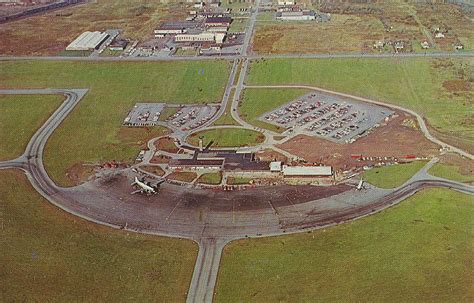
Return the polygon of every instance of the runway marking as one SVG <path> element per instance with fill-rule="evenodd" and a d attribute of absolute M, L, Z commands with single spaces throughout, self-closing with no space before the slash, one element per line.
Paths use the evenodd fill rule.
<path fill-rule="evenodd" d="M 294 208 L 297 213 L 298 213 L 300 217 L 303 217 L 303 213 L 302 213 L 299 211 L 298 210 L 296 206 L 291 200 L 288 196 L 289 195 L 285 195 L 285 197 L 291 204 Z"/>
<path fill-rule="evenodd" d="M 179 204 L 182 200 L 181 198 L 179 201 L 178 199 L 178 201 L 172 210 L 166 218 L 165 220 L 168 221 L 175 210 L 178 206 Z"/>
<path fill-rule="evenodd" d="M 235 224 L 235 201 L 232 201 L 232 223 Z"/>

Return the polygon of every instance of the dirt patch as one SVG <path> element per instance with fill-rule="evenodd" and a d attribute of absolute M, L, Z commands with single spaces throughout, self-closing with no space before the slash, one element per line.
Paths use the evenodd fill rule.
<path fill-rule="evenodd" d="M 471 83 L 468 81 L 460 79 L 455 79 L 457 80 L 447 80 L 443 82 L 443 87 L 450 92 L 470 91 L 472 87 Z"/>
<path fill-rule="evenodd" d="M 367 164 L 358 160 L 351 156 L 361 155 L 365 157 L 404 157 L 408 155 L 414 155 L 418 157 L 430 156 L 438 154 L 438 146 L 426 139 L 420 131 L 409 126 L 403 126 L 403 121 L 414 118 L 406 114 L 402 114 L 398 113 L 398 116 L 394 117 L 385 125 L 380 126 L 367 136 L 360 138 L 352 144 L 338 144 L 323 139 L 301 135 L 294 138 L 280 145 L 279 147 L 305 159 L 310 162 L 314 162 L 332 166 L 336 169 L 346 170 L 351 168 L 363 166 Z"/>
<path fill-rule="evenodd" d="M 185 182 L 192 182 L 197 176 L 197 174 L 193 172 L 174 172 L 169 175 L 168 175 L 167 179 Z"/>
<path fill-rule="evenodd" d="M 94 165 L 90 165 L 82 163 L 84 162 L 79 162 L 70 167 L 66 170 L 66 176 L 73 184 L 77 185 L 87 181 L 94 172 L 96 170 L 96 166 Z"/>
<path fill-rule="evenodd" d="M 159 150 L 172 153 L 178 153 L 179 149 L 176 145 L 173 138 L 167 137 L 163 137 L 165 138 L 161 138 L 154 143 L 155 147 Z"/>
<path fill-rule="evenodd" d="M 265 150 L 257 152 L 256 155 L 257 158 L 261 161 L 278 161 L 287 162 L 287 157 L 282 154 L 275 151 L 271 149 L 265 149 Z"/>
<path fill-rule="evenodd" d="M 163 155 L 158 155 L 160 156 L 154 156 L 150 161 L 150 163 L 158 164 L 162 164 L 169 163 L 169 162 L 171 158 L 167 156 Z"/>

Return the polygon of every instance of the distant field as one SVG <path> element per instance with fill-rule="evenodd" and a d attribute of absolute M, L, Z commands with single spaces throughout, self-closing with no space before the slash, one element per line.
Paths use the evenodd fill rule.
<path fill-rule="evenodd" d="M 366 171 L 363 175 L 363 179 L 369 183 L 380 188 L 395 188 L 402 185 L 407 181 L 427 163 L 426 161 L 415 161 L 405 164 L 401 164 L 376 168 Z"/>
<path fill-rule="evenodd" d="M 0 95 L 0 160 L 12 159 L 21 155 L 24 151 L 30 139 L 35 132 L 49 117 L 59 106 L 64 99 L 64 96 L 54 95 Z"/>
<path fill-rule="evenodd" d="M 11 170 L 0 171 L 0 198 L 1 227 L 0 272 L 2 283 L 0 283 L 1 302 L 72 302 L 77 301 L 94 302 L 154 301 L 158 298 L 167 302 L 184 302 L 191 278 L 198 248 L 192 241 L 153 236 L 147 236 L 103 227 L 74 217 L 53 206 L 34 190 L 23 173 Z"/>
<path fill-rule="evenodd" d="M 472 283 L 474 276 L 470 265 L 474 257 L 472 246 L 474 233 L 474 205 L 470 196 L 445 189 L 431 189 L 422 191 L 401 204 L 375 215 L 350 223 L 317 231 L 286 236 L 241 240 L 230 243 L 224 250 L 216 289 L 215 302 L 434 302 L 472 302 L 474 298 Z"/>
<path fill-rule="evenodd" d="M 253 49 L 257 53 L 261 54 L 310 53 L 334 53 L 341 52 L 346 53 L 366 51 L 371 51 L 373 42 L 383 38 L 384 32 L 382 24 L 377 18 L 370 16 L 357 16 L 333 15 L 331 21 L 326 23 L 304 22 L 288 22 L 278 21 L 270 22 L 264 19 L 257 23 Z"/>
<path fill-rule="evenodd" d="M 123 161 L 132 161 L 147 139 L 164 133 L 162 128 L 125 128 L 121 127 L 124 118 L 135 102 L 200 103 L 210 103 L 219 102 L 227 79 L 230 66 L 226 61 L 184 62 L 127 62 L 115 63 L 22 61 L 23 62 L 0 62 L 0 88 L 42 88 L 46 87 L 59 88 L 90 88 L 88 94 L 52 136 L 46 147 L 45 164 L 53 179 L 63 185 L 71 185 L 78 182 L 77 178 L 68 178 L 65 173 L 85 177 L 81 170 L 81 162 L 97 162 L 114 160 Z"/>
<path fill-rule="evenodd" d="M 260 13 L 258 17 L 255 38 L 254 51 L 261 54 L 341 53 L 395 53 L 394 46 L 387 43 L 382 49 L 376 49 L 372 46 L 378 41 L 392 42 L 397 41 L 404 41 L 403 53 L 441 51 L 454 52 L 454 43 L 461 42 L 465 48 L 472 51 L 474 43 L 474 35 L 472 30 L 474 23 L 469 13 L 461 11 L 457 5 L 429 4 L 415 4 L 403 1 L 381 1 L 377 3 L 364 3 L 356 4 L 355 1 L 334 3 L 333 1 L 312 1 L 318 10 L 331 13 L 331 21 L 323 23 L 319 23 L 312 21 L 276 21 L 274 13 L 266 12 Z M 439 27 L 445 34 L 445 38 L 436 39 L 433 28 Z M 430 43 L 430 49 L 426 50 L 422 49 L 420 44 L 423 40 Z"/>
<path fill-rule="evenodd" d="M 153 31 L 163 21 L 186 17 L 186 9 L 176 4 L 163 4 L 158 1 L 134 0 L 124 1 L 103 0 L 88 2 L 84 4 L 67 8 L 1 25 L 0 30 L 0 55 L 54 55 L 65 49 L 65 47 L 83 31 L 102 31 L 108 29 L 124 29 L 123 37 L 133 39 L 147 40 L 153 37 Z"/>
<path fill-rule="evenodd" d="M 214 129 L 201 131 L 197 133 L 193 134 L 188 138 L 188 142 L 194 146 L 198 146 L 199 142 L 199 137 L 202 136 L 204 137 L 203 141 L 206 146 L 211 140 L 214 141 L 212 146 L 217 147 L 233 147 L 250 146 L 255 145 L 264 141 L 264 136 L 260 133 L 256 131 L 246 129 L 238 128 L 220 128 L 218 129 Z"/>
<path fill-rule="evenodd" d="M 413 110 L 427 118 L 428 123 L 436 130 L 447 136 L 443 139 L 453 144 L 474 152 L 474 129 L 472 125 L 472 101 L 474 97 L 469 76 L 473 73 L 474 59 L 425 59 L 403 58 L 393 59 L 290 59 L 258 60 L 252 62 L 247 82 L 249 85 L 306 84 L 369 98 L 403 106 Z"/>
<path fill-rule="evenodd" d="M 300 89 L 245 89 L 238 109 L 241 117 L 250 124 L 277 132 L 281 132 L 286 129 L 258 120 L 261 115 L 278 107 L 289 102 L 298 97 L 303 95 L 308 92 L 308 90 Z"/>

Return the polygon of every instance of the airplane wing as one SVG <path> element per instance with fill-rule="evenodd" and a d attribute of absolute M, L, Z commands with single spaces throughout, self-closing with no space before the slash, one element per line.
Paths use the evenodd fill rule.
<path fill-rule="evenodd" d="M 136 190 L 130 193 L 131 195 L 143 192 L 143 190 L 141 189 L 137 189 L 139 190 Z"/>
<path fill-rule="evenodd" d="M 150 186 L 154 188 L 158 187 L 161 184 L 165 182 L 165 179 L 161 179 L 153 182 L 150 182 L 149 186 Z"/>

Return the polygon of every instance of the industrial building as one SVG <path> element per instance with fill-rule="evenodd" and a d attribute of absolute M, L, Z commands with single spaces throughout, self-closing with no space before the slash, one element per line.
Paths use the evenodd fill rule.
<path fill-rule="evenodd" d="M 185 21 L 183 22 L 166 22 L 156 29 L 155 28 L 154 33 L 156 38 L 161 38 L 167 35 L 173 35 L 186 33 L 187 31 L 191 29 L 195 29 L 199 28 L 200 24 L 199 22 L 189 21 Z"/>
<path fill-rule="evenodd" d="M 80 35 L 66 47 L 66 51 L 85 51 L 98 49 L 101 44 L 109 37 L 109 34 L 96 31 L 93 32 L 87 31 Z"/>
<path fill-rule="evenodd" d="M 202 33 L 190 34 L 179 34 L 175 36 L 175 42 L 214 42 L 218 44 L 222 44 L 225 38 L 226 34 L 224 33 L 204 32 L 200 32 Z"/>
<path fill-rule="evenodd" d="M 277 20 L 286 21 L 305 21 L 314 20 L 316 19 L 316 15 L 314 11 L 310 10 L 303 10 L 301 11 L 291 11 L 277 12 L 276 14 L 276 18 Z"/>
<path fill-rule="evenodd" d="M 232 18 L 230 17 L 208 17 L 205 22 L 205 26 L 208 27 L 229 27 L 232 21 Z"/>

